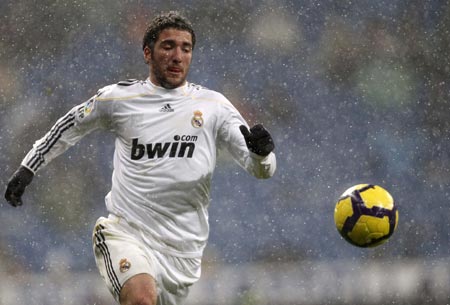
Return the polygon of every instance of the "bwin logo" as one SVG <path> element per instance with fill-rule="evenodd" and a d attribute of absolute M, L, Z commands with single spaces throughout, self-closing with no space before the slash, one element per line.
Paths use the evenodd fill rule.
<path fill-rule="evenodd" d="M 138 160 L 142 158 L 146 152 L 149 159 L 160 158 L 164 157 L 168 153 L 169 158 L 174 158 L 176 157 L 181 158 L 185 157 L 192 158 L 195 148 L 195 143 L 199 137 L 195 136 L 185 135 L 180 136 L 175 134 L 174 138 L 174 142 L 158 143 L 154 143 L 144 144 L 138 143 L 138 138 L 133 138 L 132 141 L 131 160 Z"/>

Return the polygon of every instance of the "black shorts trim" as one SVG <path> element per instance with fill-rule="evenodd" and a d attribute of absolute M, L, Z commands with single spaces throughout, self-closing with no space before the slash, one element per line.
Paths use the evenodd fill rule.
<path fill-rule="evenodd" d="M 102 254 L 104 260 L 107 273 L 108 277 L 117 296 L 120 296 L 120 292 L 122 287 L 114 270 L 109 250 L 105 242 L 105 238 L 102 232 L 102 228 L 103 230 L 105 226 L 99 225 L 98 226 L 95 233 L 95 245 L 99 250 Z"/>

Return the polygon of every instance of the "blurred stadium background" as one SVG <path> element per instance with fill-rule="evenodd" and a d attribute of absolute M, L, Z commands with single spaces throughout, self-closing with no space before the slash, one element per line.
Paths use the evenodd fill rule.
<path fill-rule="evenodd" d="M 198 38 L 189 80 L 224 93 L 242 112 L 250 123 L 263 122 L 274 135 L 279 166 L 276 176 L 269 181 L 256 181 L 225 157 L 220 159 L 215 173 L 210 213 L 211 235 L 205 256 L 202 279 L 193 289 L 187 304 L 207 305 L 368 304 L 450 304 L 449 232 L 450 166 L 450 60 L 450 2 L 437 0 L 323 1 L 284 0 L 248 1 L 80 1 L 17 1 L 1 0 L 0 5 L 0 139 L 1 185 L 5 184 L 35 140 L 42 136 L 56 120 L 73 106 L 86 100 L 103 86 L 129 78 L 146 79 L 147 67 L 142 60 L 141 39 L 147 22 L 156 12 L 176 9 L 188 16 L 194 24 Z M 99 131 L 90 135 L 39 173 L 25 195 L 23 207 L 14 209 L 4 201 L 0 203 L 0 304 L 114 304 L 96 270 L 90 242 L 94 221 L 105 212 L 103 198 L 110 186 L 113 137 Z M 399 227 L 389 242 L 375 249 L 360 249 L 351 246 L 341 239 L 334 226 L 333 213 L 336 200 L 345 189 L 358 182 L 379 184 L 389 190 L 396 200 L 400 213 Z"/>

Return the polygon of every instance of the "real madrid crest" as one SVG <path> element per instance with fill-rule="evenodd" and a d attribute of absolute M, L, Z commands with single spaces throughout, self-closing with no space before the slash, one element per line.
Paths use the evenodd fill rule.
<path fill-rule="evenodd" d="M 127 271 L 131 268 L 131 264 L 126 258 L 122 258 L 124 259 L 121 259 L 119 263 L 120 271 L 122 273 L 126 272 Z"/>
<path fill-rule="evenodd" d="M 191 123 L 194 128 L 201 128 L 203 126 L 204 122 L 202 115 L 202 112 L 198 110 L 196 110 L 195 112 L 194 110 L 194 115 L 192 119 L 191 118 Z"/>

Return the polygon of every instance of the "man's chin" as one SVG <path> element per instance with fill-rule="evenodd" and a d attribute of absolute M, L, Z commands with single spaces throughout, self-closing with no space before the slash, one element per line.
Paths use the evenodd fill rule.
<path fill-rule="evenodd" d="M 162 82 L 161 81 L 161 86 L 166 89 L 174 89 L 179 87 L 185 84 L 185 79 L 167 79 Z"/>

